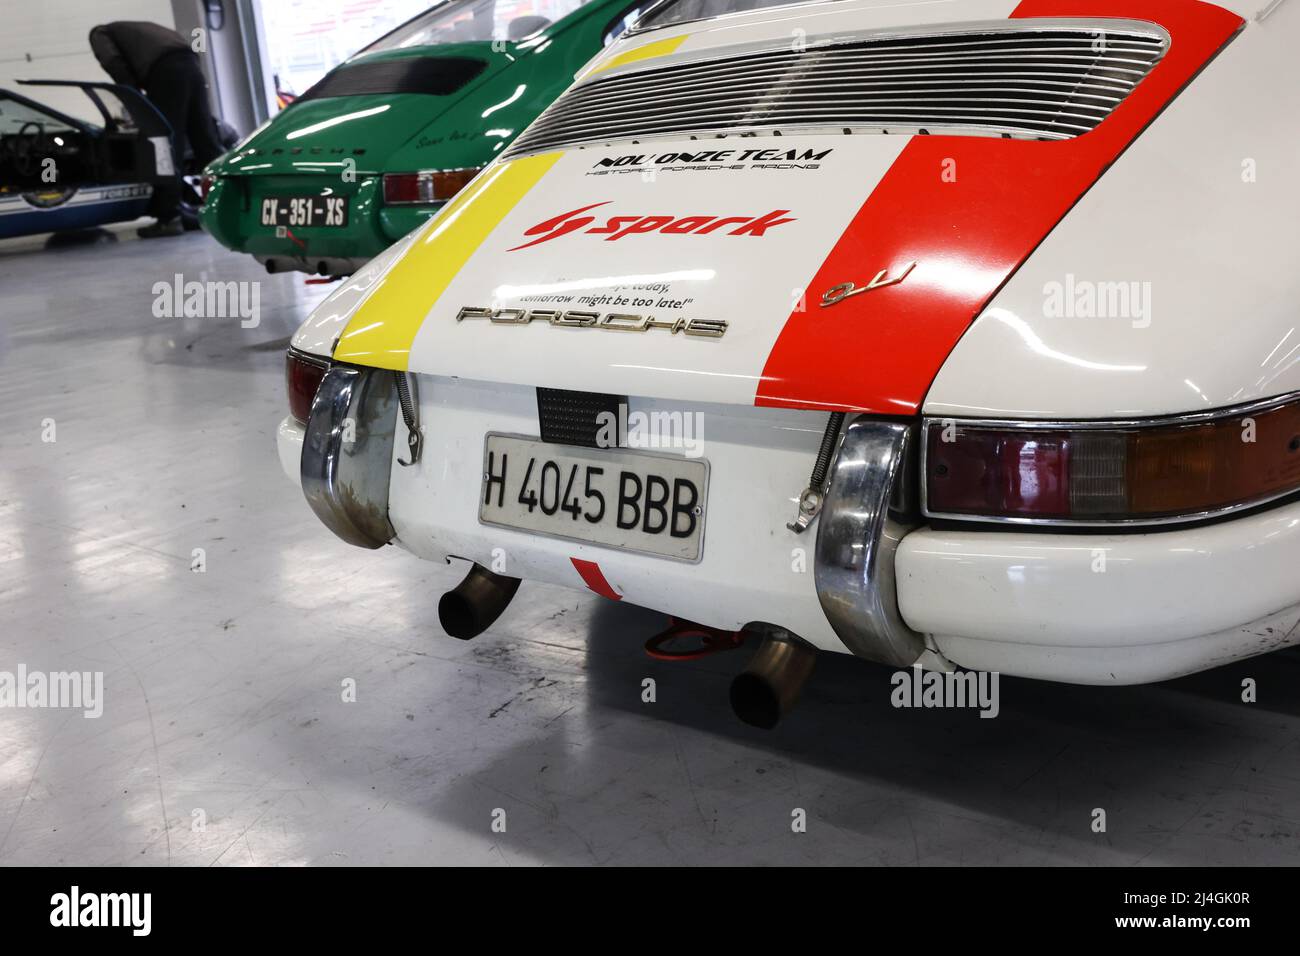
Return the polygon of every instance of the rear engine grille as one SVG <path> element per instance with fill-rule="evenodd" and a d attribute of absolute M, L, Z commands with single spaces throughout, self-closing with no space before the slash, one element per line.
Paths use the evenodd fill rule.
<path fill-rule="evenodd" d="M 610 448 L 619 444 L 617 423 L 619 419 L 619 405 L 626 405 L 626 396 L 545 388 L 537 388 L 537 396 L 540 436 L 543 442 L 590 447 L 600 447 L 601 428 L 605 428 L 605 437 L 611 440 Z M 603 418 L 601 413 L 606 413 L 613 418 Z M 611 423 L 615 424 L 614 428 L 608 428 Z"/>
<path fill-rule="evenodd" d="M 792 49 L 766 50 L 593 79 L 568 90 L 517 139 L 506 156 L 570 147 L 686 135 L 697 137 L 766 132 L 821 131 L 958 132 L 1033 139 L 1065 140 L 1092 130 L 1130 93 L 1167 50 L 1168 36 L 1154 25 L 1130 21 L 1093 21 L 1075 24 L 1054 19 L 1051 27 L 1024 22 L 926 35 L 889 35 Z"/>

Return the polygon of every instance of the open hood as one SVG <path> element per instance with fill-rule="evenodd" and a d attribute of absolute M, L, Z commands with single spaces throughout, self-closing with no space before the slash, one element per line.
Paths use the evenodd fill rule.
<path fill-rule="evenodd" d="M 985 304 L 1106 169 L 1239 28 L 1242 19 L 1216 6 L 1182 0 L 1026 0 L 1018 6 L 979 0 L 954 5 L 888 6 L 847 0 L 798 10 L 807 46 L 791 50 L 786 9 L 644 33 L 614 47 L 415 239 L 351 316 L 333 355 L 339 360 L 446 376 L 690 400 L 914 414 L 947 355 Z M 964 68 L 1016 79 L 936 98 L 955 51 Z M 1086 72 L 1064 85 L 1047 76 L 1025 107 L 1022 76 L 1043 64 L 1043 51 Z M 1088 83 L 1115 87 L 1100 108 L 1075 96 Z M 892 87 L 885 95 L 871 91 L 883 71 Z"/>

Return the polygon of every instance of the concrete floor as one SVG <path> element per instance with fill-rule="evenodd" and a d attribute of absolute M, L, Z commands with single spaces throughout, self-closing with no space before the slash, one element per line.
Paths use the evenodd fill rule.
<path fill-rule="evenodd" d="M 321 290 L 297 276 L 270 277 L 200 234 L 146 244 L 120 229 L 91 243 L 0 242 L 0 669 L 103 671 L 107 705 L 99 720 L 68 710 L 0 709 L 0 864 L 818 864 L 1265 864 L 1300 860 L 1300 652 L 1286 651 L 1170 684 L 1117 690 L 1002 680 L 1000 717 L 981 721 L 974 712 L 891 709 L 889 671 L 845 657 L 824 657 L 798 711 L 774 733 L 748 729 L 729 714 L 726 687 L 747 651 L 686 665 L 648 661 L 640 644 L 665 623 L 659 615 L 585 594 L 527 583 L 494 630 L 467 644 L 440 635 L 435 604 L 460 571 L 419 562 L 392 548 L 374 554 L 343 545 L 318 524 L 276 463 L 272 434 L 283 413 L 282 348 Z M 261 281 L 262 324 L 245 330 L 235 320 L 155 319 L 151 286 L 174 275 Z M 1239 701 L 1243 677 L 1259 681 L 1259 703 Z M 656 678 L 657 703 L 641 703 L 643 678 Z M 206 572 L 190 571 L 193 548 L 206 549 Z M 1092 832 L 1093 808 L 1107 811 L 1107 832 Z M 791 832 L 794 809 L 806 810 L 807 832 Z M 356 703 L 341 701 L 344 679 L 357 681 Z M 57 441 L 42 442 L 43 420 L 55 419 Z M 492 830 L 494 810 L 505 810 L 506 833 Z"/>

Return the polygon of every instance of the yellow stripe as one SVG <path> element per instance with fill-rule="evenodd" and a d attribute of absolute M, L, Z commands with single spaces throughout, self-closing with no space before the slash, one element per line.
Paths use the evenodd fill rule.
<path fill-rule="evenodd" d="M 612 57 L 581 76 L 580 79 L 586 79 L 599 73 L 634 62 L 666 55 L 676 51 L 689 36 L 689 33 L 679 36 L 650 42 Z"/>
<path fill-rule="evenodd" d="M 334 359 L 375 367 L 406 371 L 412 344 L 428 313 L 456 275 L 503 218 L 558 160 L 562 153 L 554 152 L 502 163 L 487 171 L 425 226 L 408 251 L 398 260 L 352 316 L 334 351 Z"/>

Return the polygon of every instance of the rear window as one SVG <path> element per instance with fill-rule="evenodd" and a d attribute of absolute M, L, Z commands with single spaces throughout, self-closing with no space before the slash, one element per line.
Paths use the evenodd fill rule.
<path fill-rule="evenodd" d="M 668 0 L 651 8 L 637 24 L 637 29 L 643 29 L 712 18 L 728 14 L 809 2 L 811 0 Z"/>
<path fill-rule="evenodd" d="M 473 58 L 444 56 L 436 58 L 414 57 L 344 64 L 331 72 L 297 99 L 298 103 L 321 98 L 370 94 L 407 94 L 448 95 L 462 89 L 486 67 L 485 61 Z"/>
<path fill-rule="evenodd" d="M 536 34 L 547 26 L 584 6 L 590 0 L 447 0 L 404 24 L 360 52 L 367 53 L 413 47 L 475 41 L 519 41 Z"/>

